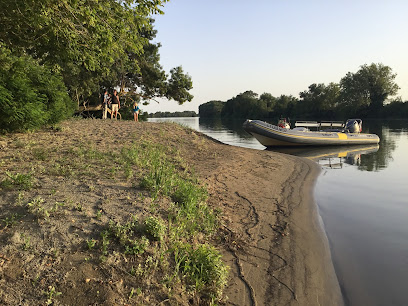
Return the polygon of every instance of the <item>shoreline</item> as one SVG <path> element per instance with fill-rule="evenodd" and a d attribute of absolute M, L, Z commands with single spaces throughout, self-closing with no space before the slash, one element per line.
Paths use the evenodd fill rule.
<path fill-rule="evenodd" d="M 254 149 L 231 147 L 239 161 L 234 160 L 235 170 L 231 166 L 229 173 L 223 170 L 230 166 L 225 164 L 219 170 L 223 175 L 216 174 L 212 182 L 222 190 L 218 194 L 226 193 L 224 197 L 226 214 L 229 218 L 227 225 L 235 233 L 241 233 L 237 237 L 232 234 L 232 244 L 237 243 L 237 248 L 228 247 L 224 252 L 228 265 L 232 267 L 232 279 L 226 291 L 230 305 L 314 305 L 343 305 L 342 296 L 332 262 L 327 238 L 319 218 L 317 205 L 313 198 L 313 190 L 320 170 L 317 164 L 307 159 L 269 151 L 261 151 Z M 242 218 L 232 215 L 240 210 Z"/>
<path fill-rule="evenodd" d="M 184 171 L 192 169 L 208 192 L 207 206 L 221 211 L 219 234 L 210 242 L 222 252 L 224 262 L 230 267 L 230 274 L 221 304 L 234 305 L 342 305 L 341 295 L 331 259 L 327 238 L 318 220 L 317 206 L 313 200 L 313 188 L 319 172 L 318 165 L 309 160 L 280 153 L 236 147 L 224 144 L 197 131 L 170 123 L 138 123 L 121 121 L 82 119 L 62 122 L 59 130 L 42 130 L 34 133 L 12 134 L 0 138 L 1 180 L 7 179 L 6 172 L 26 174 L 33 184 L 32 188 L 23 191 L 9 190 L 0 194 L 1 219 L 10 224 L 0 229 L 0 256 L 0 302 L 9 305 L 22 300 L 28 303 L 45 298 L 43 292 L 51 288 L 62 293 L 57 299 L 61 304 L 83 303 L 131 303 L 136 279 L 140 293 L 137 301 L 144 303 L 182 304 L 190 299 L 185 292 L 169 294 L 165 292 L 159 275 L 140 279 L 123 272 L 129 263 L 125 256 L 114 252 L 107 256 L 108 266 L 97 259 L 100 253 L 98 243 L 91 251 L 89 241 L 101 242 L 97 232 L 102 230 L 110 220 L 125 222 L 133 214 L 143 217 L 156 211 L 164 213 L 170 203 L 167 197 L 162 198 L 153 206 L 154 201 L 137 183 L 144 176 L 141 167 L 125 168 L 119 173 L 120 165 L 107 163 L 103 154 L 109 155 L 135 143 L 163 143 L 172 158 Z M 43 200 L 37 211 L 27 210 L 28 204 Z M 199 304 L 200 297 L 195 296 L 192 304 Z M 129 181 L 128 174 L 134 175 Z"/>

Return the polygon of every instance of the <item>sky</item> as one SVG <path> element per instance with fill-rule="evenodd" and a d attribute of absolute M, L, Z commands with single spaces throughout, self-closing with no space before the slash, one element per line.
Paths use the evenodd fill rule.
<path fill-rule="evenodd" d="M 157 103 L 153 101 L 142 109 L 147 112 L 198 110 L 199 105 L 212 100 L 226 101 L 248 90 L 261 94 L 266 92 L 278 97 L 283 94 L 297 97 L 313 83 L 337 83 L 349 72 L 356 73 L 363 64 L 381 63 L 392 68 L 393 72 L 397 74 L 395 81 L 401 89 L 398 94 L 404 101 L 408 100 L 408 1 L 404 0 L 336 0 L 202 0 L 171 0 L 163 6 L 164 15 L 155 15 L 155 27 L 158 32 L 154 42 L 160 42 L 161 64 L 168 74 L 173 67 L 181 66 L 192 77 L 194 99 L 181 105 L 174 101 L 161 100 Z"/>

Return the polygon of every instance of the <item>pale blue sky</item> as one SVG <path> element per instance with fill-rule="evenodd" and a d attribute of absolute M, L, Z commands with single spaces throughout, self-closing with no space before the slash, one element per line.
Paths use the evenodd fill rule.
<path fill-rule="evenodd" d="M 157 16 L 155 26 L 158 31 L 156 41 L 162 43 L 161 53 L 161 63 L 167 72 L 172 68 L 180 65 L 192 77 L 194 89 L 190 92 L 194 95 L 193 101 L 180 106 L 174 101 L 151 102 L 149 106 L 141 107 L 147 112 L 192 110 L 197 111 L 200 104 L 213 100 L 225 101 L 247 90 L 251 90 L 259 94 L 267 92 L 275 96 L 283 94 L 298 96 L 300 92 L 305 90 L 313 83 L 324 83 L 337 82 L 349 72 L 356 72 L 362 64 L 381 63 L 391 67 L 397 75 L 396 82 L 401 88 L 398 95 L 404 100 L 408 100 L 408 0 L 398 0 L 311 1 L 291 0 L 172 0 L 164 6 L 165 15 Z"/>

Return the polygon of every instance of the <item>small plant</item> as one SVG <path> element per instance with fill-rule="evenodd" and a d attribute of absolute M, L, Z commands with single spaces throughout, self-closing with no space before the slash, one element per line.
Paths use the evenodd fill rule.
<path fill-rule="evenodd" d="M 60 254 L 60 250 L 58 249 L 52 249 L 52 253 L 54 258 L 58 258 Z"/>
<path fill-rule="evenodd" d="M 54 286 L 49 286 L 48 289 L 48 291 L 45 291 L 43 292 L 44 294 L 47 298 L 46 304 L 49 305 L 53 304 L 53 299 L 58 296 L 62 294 L 62 292 L 57 292 Z"/>
<path fill-rule="evenodd" d="M 96 240 L 92 239 L 88 240 L 87 241 L 87 245 L 89 250 L 92 250 L 95 246 L 97 242 Z"/>
<path fill-rule="evenodd" d="M 152 216 L 147 218 L 144 222 L 145 228 L 146 226 L 146 232 L 150 235 L 155 239 L 158 240 L 162 240 L 165 234 L 166 228 L 164 221 L 160 219 Z"/>
<path fill-rule="evenodd" d="M 165 195 L 169 195 L 173 188 L 175 184 L 175 170 L 173 165 L 168 163 L 157 162 L 157 164 L 154 164 L 152 169 L 146 176 L 142 178 L 141 187 L 146 188 L 150 190 L 155 192 L 156 194 L 161 193 Z"/>
<path fill-rule="evenodd" d="M 142 236 L 141 239 L 136 239 L 128 241 L 128 242 L 125 246 L 125 254 L 130 255 L 134 255 L 143 254 L 148 246 L 149 246 L 149 240 L 144 236 Z"/>
<path fill-rule="evenodd" d="M 138 296 L 140 296 L 142 294 L 142 290 L 139 288 L 134 289 L 133 286 L 129 295 L 129 300 L 133 298 L 135 294 Z"/>
<path fill-rule="evenodd" d="M 60 210 L 58 209 L 65 206 L 66 205 L 62 202 L 55 202 L 53 210 L 54 211 Z"/>
<path fill-rule="evenodd" d="M 7 171 L 5 173 L 8 177 L 1 182 L 0 183 L 0 187 L 4 188 L 5 189 L 9 189 L 16 188 L 20 190 L 28 190 L 32 188 L 33 182 L 32 176 L 29 174 L 21 174 L 19 173 L 13 174 Z"/>
<path fill-rule="evenodd" d="M 44 147 L 39 147 L 41 148 L 34 148 L 32 151 L 33 156 L 37 159 L 43 161 L 47 160 L 49 156 L 47 152 Z"/>
<path fill-rule="evenodd" d="M 206 200 L 207 196 L 206 190 L 202 187 L 190 181 L 186 180 L 179 180 L 178 184 L 176 189 L 172 195 L 172 200 L 176 203 L 182 206 L 187 208 L 191 208 L 191 206 L 196 206 L 201 202 Z"/>
<path fill-rule="evenodd" d="M 109 233 L 118 240 L 119 244 L 125 249 L 124 253 L 128 255 L 135 255 L 144 253 L 146 249 L 150 244 L 149 240 L 144 236 L 138 238 L 144 230 L 143 226 L 139 224 L 135 215 L 132 220 L 123 225 L 122 226 L 119 222 L 115 224 L 112 220 L 109 224 L 109 227 L 107 231 Z"/>
<path fill-rule="evenodd" d="M 133 265 L 130 272 L 131 275 L 136 276 L 143 276 L 144 272 L 144 270 L 141 264 L 139 263 L 136 269 L 135 268 Z"/>
<path fill-rule="evenodd" d="M 125 164 L 124 172 L 125 174 L 126 179 L 128 179 L 128 180 L 132 178 L 134 176 L 133 171 L 130 165 L 129 164 Z"/>
<path fill-rule="evenodd" d="M 23 250 L 26 251 L 31 247 L 30 242 L 31 239 L 28 235 L 28 237 L 23 234 L 21 234 L 21 238 L 24 240 L 23 245 Z"/>
<path fill-rule="evenodd" d="M 44 204 L 44 199 L 38 196 L 28 203 L 27 202 L 27 206 L 28 210 L 39 218 L 45 219 L 49 218 L 49 211 L 42 206 L 43 202 Z"/>
<path fill-rule="evenodd" d="M 75 209 L 80 212 L 84 211 L 83 210 L 82 204 L 78 203 L 76 204 L 75 205 Z"/>
<path fill-rule="evenodd" d="M 17 202 L 16 204 L 20 206 L 23 204 L 24 198 L 24 192 L 19 192 L 18 196 L 17 197 Z"/>
<path fill-rule="evenodd" d="M 134 289 L 133 286 L 129 295 L 129 300 L 133 298 L 134 293 Z"/>
<path fill-rule="evenodd" d="M 40 278 L 40 273 L 37 273 L 33 278 L 31 282 L 33 286 L 37 286 L 38 282 Z"/>
<path fill-rule="evenodd" d="M 48 169 L 48 173 L 52 175 L 60 176 L 69 177 L 74 175 L 74 170 L 72 166 L 68 164 L 65 164 L 60 162 L 56 162 Z"/>
<path fill-rule="evenodd" d="M 102 210 L 98 210 L 96 214 L 96 219 L 99 220 L 101 219 L 102 215 Z"/>
<path fill-rule="evenodd" d="M 101 232 L 102 242 L 101 248 L 102 252 L 102 253 L 105 257 L 108 253 L 108 247 L 110 243 L 109 236 L 109 231 L 107 230 Z"/>
<path fill-rule="evenodd" d="M 6 217 L 3 219 L 2 220 L 5 224 L 5 228 L 14 226 L 21 217 L 21 216 L 16 213 Z"/>

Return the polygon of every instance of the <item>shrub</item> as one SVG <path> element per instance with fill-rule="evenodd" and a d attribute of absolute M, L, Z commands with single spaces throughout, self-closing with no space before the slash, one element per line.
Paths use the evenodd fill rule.
<path fill-rule="evenodd" d="M 61 76 L 53 72 L 47 67 L 42 65 L 37 61 L 27 55 L 23 55 L 17 56 L 0 44 L 0 130 L 7 131 L 28 130 L 38 128 L 46 124 L 52 124 L 57 122 L 72 115 L 75 108 L 74 102 L 69 97 Z"/>

